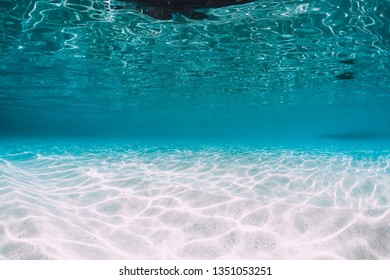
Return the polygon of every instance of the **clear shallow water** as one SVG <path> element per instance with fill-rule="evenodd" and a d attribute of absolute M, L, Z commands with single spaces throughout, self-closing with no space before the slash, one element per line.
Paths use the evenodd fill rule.
<path fill-rule="evenodd" d="M 388 1 L 262 1 L 206 11 L 211 17 L 197 22 L 177 14 L 173 20 L 161 21 L 140 14 L 129 5 L 124 9 L 115 9 L 119 1 L 4 1 L 0 3 L 0 123 L 1 138 L 0 159 L 0 221 L 1 259 L 36 258 L 338 258 L 357 259 L 389 258 L 389 214 L 390 64 L 390 7 Z"/>
<path fill-rule="evenodd" d="M 356 133 L 386 134 L 389 129 L 389 35 L 390 9 L 388 1 L 257 1 L 248 4 L 206 11 L 214 17 L 200 21 L 194 21 L 181 16 L 172 21 L 158 21 L 129 8 L 119 10 L 113 9 L 118 2 L 98 1 L 5 1 L 0 4 L 1 27 L 0 32 L 0 88 L 1 128 L 4 133 L 35 135 L 96 135 L 144 137 L 179 136 L 188 137 L 263 137 L 306 135 L 314 138 L 323 134 Z M 353 79 L 337 79 L 338 75 L 352 73 Z"/>
<path fill-rule="evenodd" d="M 3 173 L 1 195 L 1 218 L 0 229 L 2 258 L 118 259 L 128 258 L 143 259 L 167 258 L 172 259 L 253 259 L 257 258 L 278 259 L 305 259 L 309 258 L 330 259 L 376 259 L 389 258 L 390 194 L 388 188 L 390 180 L 390 154 L 362 151 L 267 149 L 240 147 L 141 145 L 123 143 L 93 146 L 89 143 L 79 145 L 58 143 L 48 145 L 24 143 L 3 145 L 0 166 Z"/>

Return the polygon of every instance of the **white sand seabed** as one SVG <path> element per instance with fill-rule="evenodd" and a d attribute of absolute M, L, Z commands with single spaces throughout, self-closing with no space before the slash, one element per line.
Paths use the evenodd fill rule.
<path fill-rule="evenodd" d="M 0 156 L 0 259 L 386 259 L 390 257 L 390 155 L 377 156 L 319 151 L 266 150 L 194 149 L 98 149 L 92 150 L 56 148 L 51 150 L 11 151 Z"/>

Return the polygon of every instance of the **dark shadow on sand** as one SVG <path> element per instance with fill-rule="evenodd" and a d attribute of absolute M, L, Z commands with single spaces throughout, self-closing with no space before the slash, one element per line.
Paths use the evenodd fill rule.
<path fill-rule="evenodd" d="M 360 132 L 356 132 L 336 133 L 324 134 L 319 136 L 319 138 L 326 139 L 338 140 L 355 141 L 376 140 L 390 138 L 390 134 L 388 134 L 377 132 L 362 132 L 358 131 Z"/>

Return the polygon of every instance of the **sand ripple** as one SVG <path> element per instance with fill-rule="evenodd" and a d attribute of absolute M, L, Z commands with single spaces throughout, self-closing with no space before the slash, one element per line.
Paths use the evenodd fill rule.
<path fill-rule="evenodd" d="M 390 157 L 387 153 L 289 150 L 278 149 L 178 148 L 149 148 L 133 146 L 122 147 L 62 146 L 17 147 L 11 145 L 0 153 L 0 258 L 5 259 L 256 259 L 382 259 L 390 257 Z"/>

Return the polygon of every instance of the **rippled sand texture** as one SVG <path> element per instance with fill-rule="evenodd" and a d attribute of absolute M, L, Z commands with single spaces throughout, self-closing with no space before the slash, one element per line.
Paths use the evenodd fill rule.
<path fill-rule="evenodd" d="M 122 148 L 41 148 L 29 152 L 22 148 L 2 153 L 0 163 L 0 258 L 5 259 L 264 259 L 382 259 L 390 257 L 390 158 L 388 154 L 328 152 L 324 151 L 258 150 L 203 148 L 184 149 Z"/>

